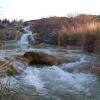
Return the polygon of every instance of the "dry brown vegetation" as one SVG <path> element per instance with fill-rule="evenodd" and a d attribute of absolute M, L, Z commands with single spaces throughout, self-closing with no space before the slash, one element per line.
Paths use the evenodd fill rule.
<path fill-rule="evenodd" d="M 92 15 L 88 15 L 83 14 L 79 15 L 75 17 L 69 17 L 71 18 L 65 17 L 55 17 L 45 18 L 35 21 L 35 24 L 33 26 L 33 31 L 39 33 L 40 37 L 40 38 L 44 39 L 46 34 L 50 33 L 51 32 L 56 29 L 58 31 L 56 31 L 58 35 L 57 36 L 58 40 L 57 38 L 56 44 L 63 46 L 71 45 L 74 46 L 80 46 L 84 49 L 83 50 L 90 52 L 95 52 L 100 53 L 100 16 Z"/>
<path fill-rule="evenodd" d="M 32 25 L 32 30 L 37 33 L 38 33 L 37 39 L 38 43 L 50 41 L 52 41 L 52 43 L 61 46 L 69 46 L 69 45 L 73 46 L 77 46 L 82 47 L 84 51 L 92 52 L 96 52 L 96 53 L 100 54 L 100 16 L 93 15 L 89 15 L 81 14 L 81 15 L 69 17 L 54 17 L 44 18 L 37 20 L 29 21 L 24 23 L 24 25 L 28 25 L 26 24 L 28 23 Z M 11 39 L 15 39 L 16 36 L 18 36 L 15 31 L 14 27 L 15 24 L 15 28 L 17 22 L 14 20 L 13 22 L 9 22 L 9 20 L 6 20 L 6 19 L 2 21 L 0 19 L 0 40 Z M 9 25 L 10 28 L 11 27 L 10 31 L 7 30 L 7 29 Z M 20 26 L 21 22 L 19 22 L 19 24 L 16 26 L 18 27 Z M 53 33 L 51 34 L 48 36 L 49 33 Z M 5 30 L 6 30 L 8 31 L 6 33 Z M 13 31 L 14 29 L 14 32 L 11 31 Z M 50 37 L 49 39 L 47 38 Z M 16 30 L 18 30 L 17 28 Z M 53 34 L 55 35 L 52 35 Z"/>

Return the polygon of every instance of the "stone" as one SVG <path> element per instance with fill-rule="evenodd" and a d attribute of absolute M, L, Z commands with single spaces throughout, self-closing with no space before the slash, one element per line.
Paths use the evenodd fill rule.
<path fill-rule="evenodd" d="M 95 75 L 100 75 L 100 67 L 92 66 L 91 71 L 91 72 L 97 74 Z"/>
<path fill-rule="evenodd" d="M 53 65 L 62 64 L 66 61 L 62 58 L 56 57 L 42 52 L 29 51 L 29 52 L 24 53 L 23 57 L 26 59 L 29 64 L 44 64 Z"/>
<path fill-rule="evenodd" d="M 71 60 L 69 59 L 65 59 L 60 57 L 56 57 L 52 55 L 46 53 L 33 51 L 30 51 L 26 52 L 22 55 L 14 55 L 8 58 L 7 56 L 4 61 L 0 61 L 0 73 L 7 73 L 5 74 L 10 75 L 13 76 L 11 75 L 21 74 L 30 64 L 34 64 L 32 65 L 36 64 L 51 65 L 55 65 L 71 62 Z M 39 67 L 38 65 L 37 67 Z"/>

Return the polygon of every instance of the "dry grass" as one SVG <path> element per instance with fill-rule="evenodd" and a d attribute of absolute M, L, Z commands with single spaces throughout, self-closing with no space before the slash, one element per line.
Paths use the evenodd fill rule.
<path fill-rule="evenodd" d="M 100 44 L 99 40 L 100 42 L 100 37 L 98 37 L 98 35 L 100 36 L 100 16 L 92 15 L 88 15 L 82 14 L 80 15 L 72 17 L 74 16 L 69 17 L 71 18 L 67 17 L 54 17 L 44 18 L 36 21 L 34 25 L 33 26 L 33 31 L 39 33 L 39 37 L 41 41 L 40 42 L 44 40 L 46 35 L 47 34 L 51 32 L 56 29 L 58 30 L 57 33 L 58 31 L 58 36 L 56 42 L 59 46 L 66 46 L 70 45 L 75 46 L 80 46 L 86 51 L 91 51 L 87 49 L 93 48 L 95 50 L 90 50 L 92 51 L 99 52 L 100 54 L 99 44 Z"/>

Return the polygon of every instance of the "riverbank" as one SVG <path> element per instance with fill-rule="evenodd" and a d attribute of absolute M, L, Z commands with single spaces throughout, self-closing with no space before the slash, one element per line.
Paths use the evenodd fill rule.
<path fill-rule="evenodd" d="M 22 22 L 24 21 L 18 21 L 14 20 L 14 22 L 10 22 L 6 20 L 1 21 L 0 24 L 4 26 L 0 28 L 0 40 L 6 41 L 9 40 L 16 40 L 21 38 L 21 36 L 26 32 L 22 29 L 25 28 L 26 26 L 30 26 L 30 30 L 27 31 L 30 31 L 32 33 L 37 33 L 36 37 L 35 38 L 35 43 L 36 45 L 41 44 L 51 44 L 57 46 L 64 46 L 64 47 L 68 46 L 72 46 L 77 47 L 77 46 L 81 48 L 86 52 L 95 53 L 100 54 L 100 20 L 99 16 L 93 15 L 89 15 L 81 14 L 77 16 L 67 17 L 52 17 L 39 19 L 35 20 L 28 21 Z M 29 36 L 29 41 L 31 40 Z"/>

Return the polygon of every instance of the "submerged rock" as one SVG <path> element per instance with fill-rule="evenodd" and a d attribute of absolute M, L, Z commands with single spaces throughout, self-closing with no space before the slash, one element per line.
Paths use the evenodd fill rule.
<path fill-rule="evenodd" d="M 70 67 L 68 67 L 63 70 L 65 70 L 71 73 L 78 73 L 82 72 L 83 73 L 87 73 L 91 71 L 91 67 L 89 66 L 83 65 L 79 66 L 81 65 L 78 66 L 74 67 L 76 66 Z"/>

